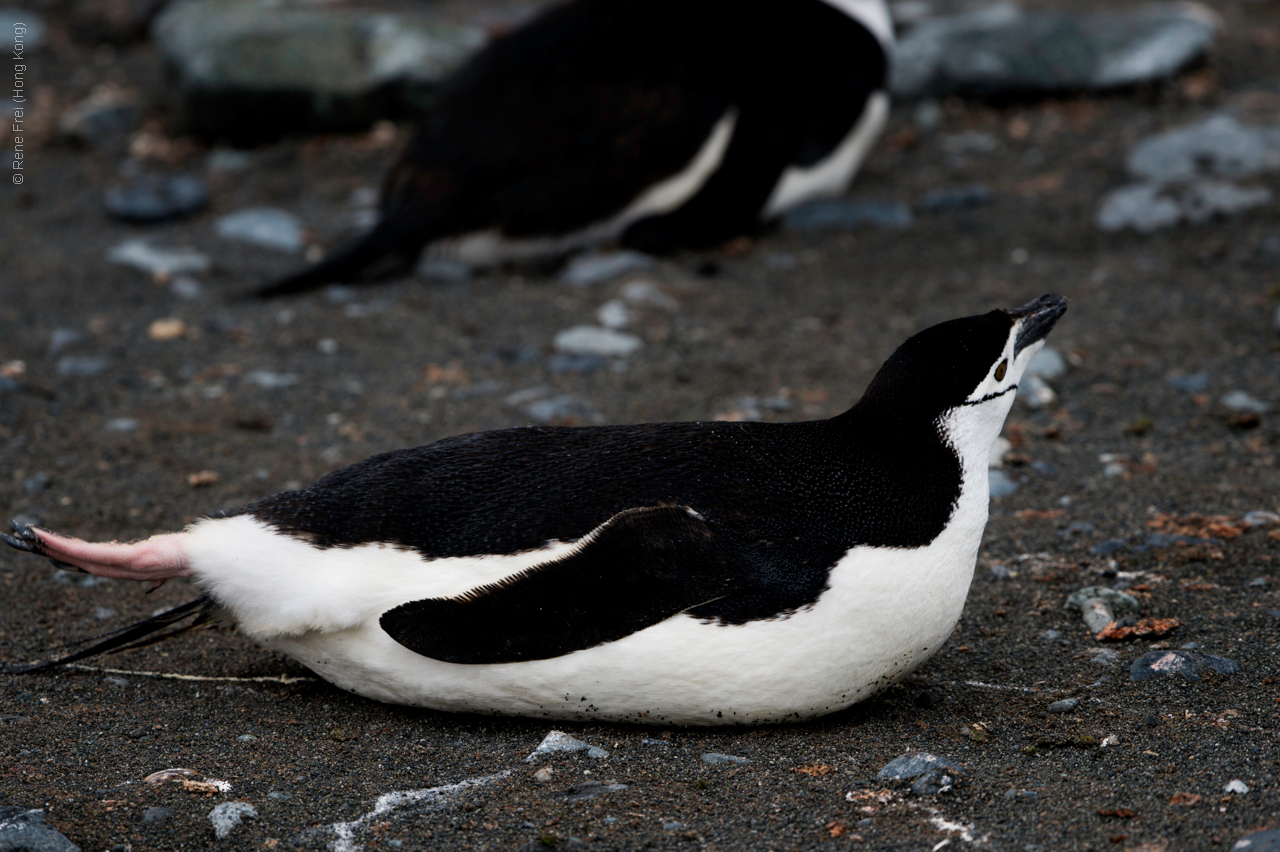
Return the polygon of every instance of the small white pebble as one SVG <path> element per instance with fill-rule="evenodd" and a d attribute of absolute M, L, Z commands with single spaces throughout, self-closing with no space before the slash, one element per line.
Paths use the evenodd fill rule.
<path fill-rule="evenodd" d="M 1224 792 L 1231 794 L 1245 794 L 1251 790 L 1246 783 L 1239 779 L 1233 779 L 1225 785 Z"/>

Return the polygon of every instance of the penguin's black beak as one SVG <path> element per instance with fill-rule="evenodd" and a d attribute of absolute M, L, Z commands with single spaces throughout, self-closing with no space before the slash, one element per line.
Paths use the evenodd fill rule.
<path fill-rule="evenodd" d="M 1015 343 L 1015 356 L 1028 346 L 1045 338 L 1050 332 L 1058 320 L 1067 311 L 1067 301 L 1064 297 L 1054 294 L 1046 294 L 1031 302 L 1007 312 L 1014 321 L 1021 323 Z"/>

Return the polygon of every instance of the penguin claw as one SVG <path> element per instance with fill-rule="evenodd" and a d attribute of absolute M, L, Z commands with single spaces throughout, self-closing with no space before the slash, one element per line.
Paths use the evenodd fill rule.
<path fill-rule="evenodd" d="M 35 553 L 36 549 L 35 545 L 28 541 L 17 538 L 0 532 L 0 541 L 17 550 L 25 552 Z"/>

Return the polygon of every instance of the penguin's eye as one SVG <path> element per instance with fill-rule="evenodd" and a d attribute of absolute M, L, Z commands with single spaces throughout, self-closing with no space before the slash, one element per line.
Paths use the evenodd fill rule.
<path fill-rule="evenodd" d="M 1007 359 L 1001 361 L 1001 362 L 996 369 L 994 376 L 997 381 L 1002 381 L 1006 375 L 1008 362 Z"/>

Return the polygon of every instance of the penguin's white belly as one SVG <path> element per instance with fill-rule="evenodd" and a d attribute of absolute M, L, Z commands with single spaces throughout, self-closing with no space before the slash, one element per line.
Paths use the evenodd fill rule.
<path fill-rule="evenodd" d="M 378 700 L 451 711 L 674 724 L 756 724 L 804 719 L 829 713 L 863 700 L 909 673 L 939 649 L 960 616 L 969 587 L 986 513 L 984 488 L 980 515 L 958 510 L 942 534 L 924 549 L 853 547 L 831 571 L 828 587 L 812 606 L 776 619 L 727 626 L 681 614 L 617 641 L 546 660 L 486 665 L 451 664 L 422 656 L 395 642 L 378 625 L 380 614 L 406 601 L 455 595 L 569 551 L 569 543 L 515 556 L 423 561 L 416 553 L 376 545 L 322 550 L 271 531 L 247 516 L 197 524 L 189 548 L 201 584 L 234 612 L 244 631 L 267 647 L 281 651 L 341 688 Z M 233 552 L 252 555 L 227 565 L 227 534 L 243 539 Z M 200 545 L 203 532 L 221 541 L 216 551 Z"/>

